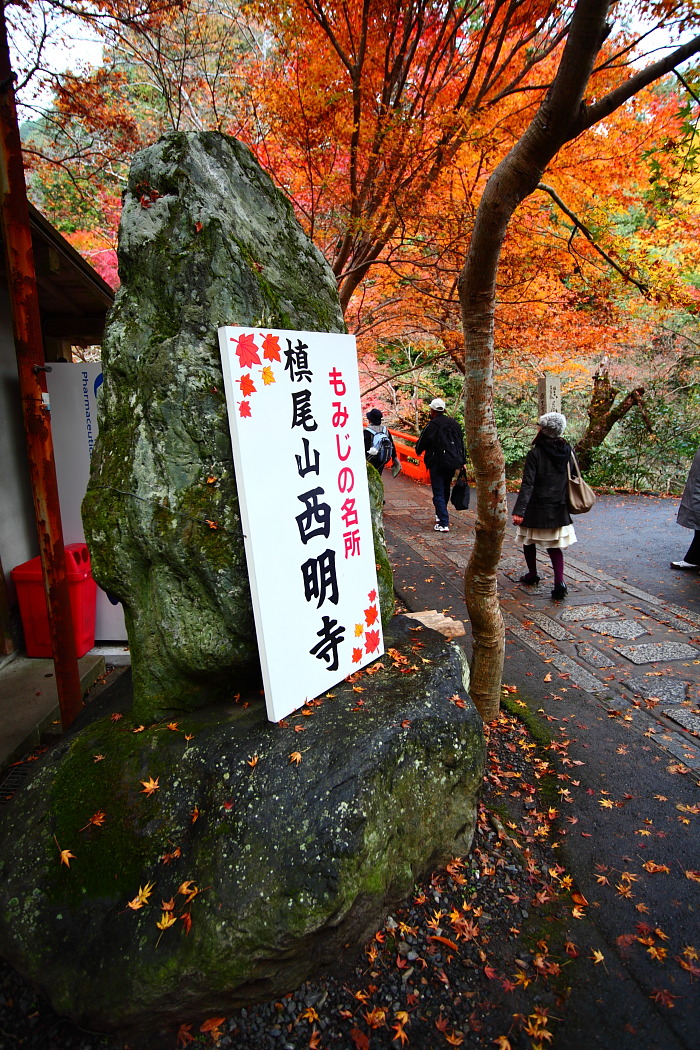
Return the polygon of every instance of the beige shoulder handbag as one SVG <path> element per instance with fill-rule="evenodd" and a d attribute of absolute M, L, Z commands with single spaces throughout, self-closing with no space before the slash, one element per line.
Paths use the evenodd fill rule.
<path fill-rule="evenodd" d="M 571 458 L 567 467 L 568 477 L 568 485 L 567 494 L 569 511 L 573 515 L 585 513 L 591 509 L 597 499 L 594 491 L 582 477 L 575 455 L 572 449 Z M 576 475 L 572 477 L 571 466 L 572 460 L 576 470 Z"/>

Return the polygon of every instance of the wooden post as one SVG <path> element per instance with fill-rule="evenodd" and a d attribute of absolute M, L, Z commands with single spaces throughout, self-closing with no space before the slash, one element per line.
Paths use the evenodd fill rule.
<path fill-rule="evenodd" d="M 6 0 L 2 1 L 0 20 L 0 226 L 3 239 L 7 279 L 12 308 L 13 331 L 16 350 L 21 401 L 50 630 L 57 688 L 63 729 L 68 728 L 83 705 L 72 620 L 53 449 L 35 270 L 33 257 L 24 171 L 14 92 L 14 75 L 11 68 L 5 17 Z"/>

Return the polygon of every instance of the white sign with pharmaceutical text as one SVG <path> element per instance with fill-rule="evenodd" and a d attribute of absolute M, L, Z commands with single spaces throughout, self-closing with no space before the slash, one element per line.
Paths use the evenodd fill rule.
<path fill-rule="evenodd" d="M 349 335 L 233 327 L 218 329 L 238 494 L 269 720 L 277 721 L 380 656 L 384 652 L 366 470 L 355 339 Z"/>

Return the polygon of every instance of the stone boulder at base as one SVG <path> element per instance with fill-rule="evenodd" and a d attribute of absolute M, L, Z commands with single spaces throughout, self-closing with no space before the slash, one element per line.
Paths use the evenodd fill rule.
<path fill-rule="evenodd" d="M 56 1011 L 91 1029 L 164 1031 L 183 1022 L 224 1015 L 249 1002 L 282 995 L 337 959 L 349 943 L 355 952 L 399 900 L 411 893 L 418 876 L 470 848 L 484 761 L 483 725 L 465 689 L 466 664 L 460 650 L 436 633 L 398 615 L 388 627 L 386 656 L 282 724 L 268 723 L 260 696 L 194 711 L 178 721 L 137 724 L 128 708 L 118 721 L 106 714 L 65 738 L 44 757 L 32 781 L 5 806 L 0 834 L 0 953 L 47 995 Z"/>
<path fill-rule="evenodd" d="M 258 659 L 217 336 L 218 326 L 232 325 L 333 332 L 345 331 L 334 276 L 320 253 L 300 228 L 290 205 L 242 144 L 218 133 L 173 133 L 134 157 L 126 189 L 119 235 L 120 286 L 108 322 L 103 348 L 104 383 L 100 394 L 100 429 L 83 516 L 97 582 L 123 602 L 131 650 L 136 708 L 144 720 L 167 708 L 189 709 L 231 695 L 232 676 L 258 673 Z M 278 450 L 273 443 L 261 451 L 260 470 L 273 478 Z M 383 580 L 387 616 L 392 612 L 393 595 Z"/>

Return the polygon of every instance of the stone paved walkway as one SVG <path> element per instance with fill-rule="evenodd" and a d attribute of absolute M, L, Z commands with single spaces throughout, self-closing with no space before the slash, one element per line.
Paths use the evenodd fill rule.
<path fill-rule="evenodd" d="M 516 638 L 543 661 L 543 674 L 552 673 L 553 689 L 567 689 L 569 683 L 584 690 L 603 706 L 631 724 L 688 767 L 700 771 L 700 615 L 663 600 L 589 566 L 575 556 L 565 555 L 568 598 L 556 603 L 549 597 L 553 582 L 547 556 L 539 557 L 540 584 L 530 588 L 517 583 L 525 568 L 522 552 L 509 526 L 499 571 L 499 590 L 507 637 Z M 465 621 L 469 649 L 469 623 L 462 595 L 462 578 L 473 542 L 474 512 L 451 513 L 451 533 L 443 534 L 433 532 L 434 512 L 429 488 L 401 477 L 386 480 L 384 517 L 388 544 L 394 566 L 396 590 L 411 610 L 424 609 L 421 582 L 430 583 L 433 603 L 436 579 L 446 600 L 440 611 Z"/>

